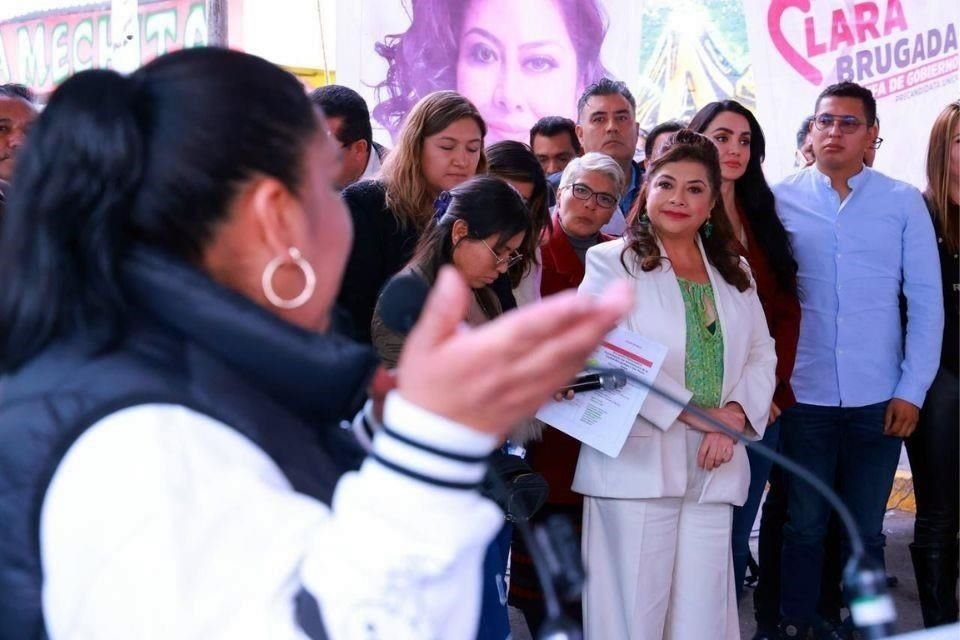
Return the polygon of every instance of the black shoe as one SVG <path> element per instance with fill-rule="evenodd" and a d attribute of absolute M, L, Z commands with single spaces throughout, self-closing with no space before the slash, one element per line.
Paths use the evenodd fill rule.
<path fill-rule="evenodd" d="M 813 632 L 815 640 L 852 640 L 852 636 L 849 631 L 842 623 L 838 623 L 822 618 L 818 618 L 813 626 Z"/>
<path fill-rule="evenodd" d="M 779 638 L 783 640 L 807 640 L 810 633 L 810 624 L 787 620 L 783 620 L 778 626 Z"/>
<path fill-rule="evenodd" d="M 749 588 L 754 589 L 757 587 L 759 580 L 759 566 L 754 558 L 752 554 L 748 554 L 747 569 L 744 580 L 743 588 Z"/>
<path fill-rule="evenodd" d="M 924 626 L 928 628 L 958 621 L 958 606 L 956 594 L 956 587 L 958 576 L 957 562 L 958 564 L 957 543 L 951 545 L 935 546 L 919 546 L 911 543 L 910 549 L 916 576 Z"/>
<path fill-rule="evenodd" d="M 781 637 L 777 629 L 762 629 L 758 628 L 755 634 L 753 635 L 751 640 L 780 640 Z"/>

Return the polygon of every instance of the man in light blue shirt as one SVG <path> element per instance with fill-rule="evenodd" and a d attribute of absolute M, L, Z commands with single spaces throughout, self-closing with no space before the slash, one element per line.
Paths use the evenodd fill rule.
<path fill-rule="evenodd" d="M 866 167 L 862 158 L 877 136 L 876 104 L 870 90 L 846 81 L 829 87 L 819 95 L 811 128 L 816 163 L 775 186 L 778 212 L 788 233 L 797 264 L 802 313 L 796 363 L 791 382 L 799 403 L 782 415 L 782 451 L 837 488 L 855 518 L 869 554 L 882 564 L 884 537 L 882 533 L 883 516 L 903 441 L 915 429 L 921 404 L 938 368 L 943 318 L 939 265 L 933 228 L 919 190 Z M 780 631 L 786 637 L 802 637 L 815 620 L 823 555 L 823 542 L 831 512 L 826 502 L 800 481 L 787 480 L 788 522 L 784 530 L 781 605 L 784 621 Z M 901 291 L 907 301 L 907 320 L 905 338 L 899 303 Z"/>

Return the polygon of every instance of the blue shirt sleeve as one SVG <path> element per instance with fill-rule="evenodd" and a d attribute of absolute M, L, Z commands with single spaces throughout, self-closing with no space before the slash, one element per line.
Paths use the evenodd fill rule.
<path fill-rule="evenodd" d="M 942 340 L 944 318 L 941 276 L 935 235 L 931 219 L 921 195 L 916 189 L 912 189 L 906 200 L 907 207 L 902 247 L 903 281 L 902 289 L 907 301 L 907 320 L 904 358 L 901 365 L 901 377 L 893 395 L 920 407 L 937 371 Z"/>

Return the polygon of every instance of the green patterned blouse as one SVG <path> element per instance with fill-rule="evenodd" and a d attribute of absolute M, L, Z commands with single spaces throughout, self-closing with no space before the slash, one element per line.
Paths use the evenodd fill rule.
<path fill-rule="evenodd" d="M 718 407 L 721 401 L 723 374 L 723 340 L 721 327 L 715 304 L 713 290 L 710 283 L 702 284 L 678 278 L 685 308 L 686 334 L 685 386 L 693 392 L 693 402 L 698 406 L 708 408 Z"/>

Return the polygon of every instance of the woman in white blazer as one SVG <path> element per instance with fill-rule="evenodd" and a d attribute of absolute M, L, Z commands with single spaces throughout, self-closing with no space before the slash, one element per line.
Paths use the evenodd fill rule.
<path fill-rule="evenodd" d="M 617 459 L 583 445 L 572 489 L 585 495 L 583 545 L 589 575 L 584 598 L 585 628 L 587 640 L 689 640 L 705 638 L 739 638 L 730 546 L 732 507 L 744 503 L 749 485 L 749 468 L 744 446 L 688 415 L 684 408 L 650 393 Z M 775 385 L 774 345 L 746 262 L 730 249 L 731 230 L 720 197 L 721 174 L 716 147 L 705 137 L 687 130 L 676 133 L 660 158 L 653 162 L 624 238 L 590 248 L 580 291 L 597 295 L 611 280 L 628 278 L 634 283 L 635 307 L 620 326 L 663 343 L 669 349 L 656 384 L 672 395 L 697 406 L 753 440 L 763 435 Z"/>

